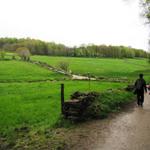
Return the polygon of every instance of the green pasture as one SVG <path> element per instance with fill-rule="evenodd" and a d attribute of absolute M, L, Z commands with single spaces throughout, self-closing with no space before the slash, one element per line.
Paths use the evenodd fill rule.
<path fill-rule="evenodd" d="M 60 116 L 60 85 L 62 82 L 58 81 L 60 82 L 52 82 L 30 83 L 0 83 L 0 121 L 0 133 L 7 133 L 13 131 L 14 129 L 15 128 L 23 126 L 27 126 L 36 128 L 51 127 L 57 121 Z M 110 89 L 121 88 L 125 87 L 125 84 L 115 83 L 103 82 L 99 82 L 95 81 L 91 83 L 91 87 L 89 90 L 89 83 L 86 81 L 66 81 L 64 82 L 65 86 L 65 100 L 68 100 L 71 94 L 76 91 L 87 91 L 92 90 L 101 92 L 107 89 Z"/>
<path fill-rule="evenodd" d="M 65 76 L 64 75 L 53 72 L 40 67 L 34 64 L 29 64 L 31 63 L 25 62 L 12 60 L 9 60 L 5 61 L 0 61 L 0 82 L 7 82 L 14 81 L 12 82 L 25 81 L 33 81 L 38 80 L 59 79 L 65 78 Z"/>
<path fill-rule="evenodd" d="M 21 150 L 24 144 L 24 136 L 29 136 L 29 134 L 22 132 L 23 136 L 16 133 L 19 129 L 29 129 L 31 136 L 34 140 L 34 135 L 31 133 L 37 133 L 43 131 L 47 129 L 51 129 L 57 123 L 60 118 L 61 114 L 60 101 L 60 84 L 64 83 L 65 87 L 65 100 L 67 101 L 70 97 L 70 95 L 76 91 L 84 92 L 95 91 L 102 93 L 109 89 L 115 89 L 122 88 L 126 87 L 126 83 L 105 82 L 99 81 L 80 81 L 75 81 L 69 80 L 69 78 L 63 75 L 50 71 L 46 69 L 30 63 L 17 60 L 8 59 L 4 61 L 0 60 L 0 145 L 4 145 L 6 144 L 11 145 L 10 147 L 21 145 Z M 93 66 L 97 67 L 96 66 L 96 60 L 97 61 L 102 63 L 104 60 L 105 64 L 114 65 L 109 62 L 113 62 L 113 59 L 105 59 L 79 58 L 52 57 L 39 56 L 33 56 L 32 59 L 34 59 L 49 63 L 51 65 L 56 66 L 59 61 L 69 61 L 71 69 L 73 72 L 81 74 L 86 74 L 89 68 L 91 74 L 96 75 L 101 75 L 101 73 L 96 72 L 96 68 L 94 70 Z M 121 94 L 115 93 L 115 95 L 111 96 L 111 93 L 107 94 L 102 94 L 103 106 L 104 112 L 111 111 L 117 103 L 128 101 L 132 96 L 132 94 L 122 92 Z M 103 66 L 106 70 L 108 74 L 109 70 L 114 70 L 110 67 Z M 146 65 L 145 60 L 139 60 L 143 62 L 141 68 Z M 123 60 L 114 59 L 114 62 Z M 37 137 L 43 140 L 43 135 L 42 137 Z M 139 65 L 142 64 L 136 60 Z M 3 137 L 6 141 L 2 141 Z M 77 72 L 72 69 L 73 67 Z M 99 66 L 101 64 L 97 64 Z M 14 142 L 12 145 L 12 141 Z M 39 134 L 36 135 L 39 136 Z M 28 137 L 25 138 L 28 139 Z"/>
<path fill-rule="evenodd" d="M 89 81 L 74 81 L 64 80 L 65 76 L 48 70 L 31 63 L 17 60 L 6 60 L 4 61 L 0 61 L 0 125 L 0 133 L 5 133 L 13 131 L 17 127 L 23 126 L 24 124 L 35 128 L 41 128 L 45 126 L 51 126 L 57 121 L 60 116 L 60 84 L 63 83 L 65 84 L 65 100 L 68 100 L 71 94 L 76 91 L 96 91 L 101 92 L 109 89 L 122 88 L 127 85 L 124 83 L 103 82 L 97 81 L 91 81 L 89 85 Z M 144 70 L 148 69 L 148 65 L 145 59 L 114 59 L 84 58 L 58 57 L 36 56 L 32 56 L 32 59 L 41 61 L 46 62 L 51 65 L 56 66 L 59 61 L 68 61 L 70 65 L 71 70 L 76 73 L 83 74 L 89 72 L 94 75 L 105 75 L 108 77 L 115 74 L 121 77 L 132 75 L 139 70 Z M 149 71 L 147 71 L 147 75 L 149 75 Z M 35 82 L 29 82 L 33 80 Z"/>
<path fill-rule="evenodd" d="M 87 73 L 91 73 L 90 74 L 98 77 L 115 78 L 127 78 L 132 79 L 137 78 L 137 77 L 139 73 L 143 73 L 146 75 L 146 79 L 150 80 L 150 65 L 146 59 L 121 59 L 103 58 L 83 58 L 65 57 L 57 57 L 39 56 L 32 56 L 31 59 L 39 61 L 45 62 L 53 66 L 57 67 L 58 63 L 62 61 L 68 62 L 70 66 L 70 70 L 75 74 L 78 74 L 87 75 Z"/>

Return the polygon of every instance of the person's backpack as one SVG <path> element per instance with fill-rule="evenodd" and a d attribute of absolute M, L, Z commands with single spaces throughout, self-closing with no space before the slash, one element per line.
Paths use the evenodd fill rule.
<path fill-rule="evenodd" d="M 143 81 L 139 79 L 138 81 L 137 79 L 136 86 L 137 91 L 138 90 L 142 90 L 143 86 Z"/>

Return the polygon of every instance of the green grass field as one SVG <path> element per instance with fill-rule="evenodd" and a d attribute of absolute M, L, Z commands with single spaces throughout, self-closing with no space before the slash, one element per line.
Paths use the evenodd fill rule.
<path fill-rule="evenodd" d="M 25 81 L 32 81 L 41 80 L 45 80 L 52 79 L 50 80 L 57 79 L 65 78 L 65 76 L 64 75 L 53 72 L 50 71 L 45 69 L 41 68 L 34 64 L 32 64 L 25 62 L 10 60 L 7 61 L 0 61 L 0 82 L 7 82 L 14 81 L 12 82 Z"/>
<path fill-rule="evenodd" d="M 72 93 L 76 91 L 90 91 L 88 90 L 97 91 L 103 91 L 107 89 L 122 88 L 127 85 L 124 83 L 103 82 L 97 81 L 91 81 L 89 90 L 89 81 L 70 81 L 68 80 L 64 81 L 65 76 L 45 69 L 33 64 L 26 62 L 11 60 L 6 61 L 0 61 L 0 92 L 0 117 L 1 121 L 0 123 L 1 129 L 0 127 L 1 134 L 5 129 L 5 133 L 12 128 L 19 126 L 22 126 L 25 122 L 31 126 L 52 126 L 56 121 L 60 115 L 60 84 L 63 82 L 65 85 L 65 99 L 67 100 Z M 55 57 L 37 56 L 33 56 L 32 59 L 37 60 L 43 61 L 55 66 L 60 61 L 69 61 L 71 69 L 76 73 L 84 74 L 90 69 L 91 74 L 98 75 L 105 75 L 108 77 L 115 74 L 121 77 L 128 76 L 131 74 L 143 69 L 143 70 L 148 68 L 148 65 L 144 59 L 139 60 L 127 59 L 123 60 L 119 59 L 111 59 L 77 58 Z M 27 81 L 37 81 L 34 83 L 30 83 Z M 57 79 L 62 80 L 62 81 L 57 81 Z M 45 81 L 46 80 L 54 80 L 52 81 Z M 39 82 L 43 81 L 45 82 Z"/>
<path fill-rule="evenodd" d="M 59 119 L 61 115 L 60 100 L 60 84 L 64 82 L 65 88 L 65 100 L 69 99 L 71 94 L 76 91 L 84 91 L 82 92 L 93 91 L 103 92 L 109 89 L 115 89 L 122 88 L 126 87 L 127 83 L 122 83 L 95 81 L 90 81 L 90 88 L 88 81 L 74 81 L 65 76 L 48 70 L 31 63 L 13 60 L 9 60 L 5 61 L 0 61 L 0 145 L 1 143 L 1 137 L 7 137 L 9 142 L 16 141 L 18 135 L 15 135 L 15 129 L 19 129 L 22 127 L 27 127 L 30 129 L 31 133 L 40 131 L 48 128 L 52 128 Z M 138 60 L 136 59 L 115 59 L 81 58 L 53 57 L 39 56 L 32 56 L 32 59 L 35 60 L 46 62 L 51 65 L 56 66 L 59 61 L 67 61 L 70 63 L 70 67 L 73 72 L 79 74 L 85 74 L 89 71 L 92 75 L 99 76 L 105 76 L 109 78 L 116 77 L 122 78 L 127 77 L 135 79 L 139 71 L 143 72 L 147 70 L 147 74 L 146 78 L 149 79 L 149 67 L 145 59 Z M 113 100 L 115 97 L 114 103 L 118 103 L 120 99 L 123 100 L 133 96 L 132 95 L 120 93 L 122 94 L 113 96 L 104 94 L 104 103 L 107 107 L 107 104 L 111 105 L 113 104 Z"/>
<path fill-rule="evenodd" d="M 6 132 L 4 133 L 10 132 L 14 130 L 14 128 L 20 127 L 26 125 L 31 127 L 40 128 L 48 126 L 52 126 L 57 120 L 60 116 L 60 85 L 62 82 L 58 81 L 60 82 L 28 83 L 0 83 L 0 121 L 0 132 L 2 133 Z M 82 91 L 89 91 L 88 81 L 66 81 L 64 82 L 65 86 L 65 100 L 68 100 L 71 94 L 77 90 Z M 112 88 L 112 89 L 125 87 L 125 84 L 116 83 L 102 82 L 97 82 L 95 81 L 91 83 L 91 90 L 102 92 L 104 90 Z"/>
<path fill-rule="evenodd" d="M 39 56 L 32 56 L 32 58 L 33 60 L 42 61 L 47 63 L 53 66 L 56 66 L 57 68 L 57 64 L 61 61 L 65 61 L 69 63 L 71 71 L 76 74 L 80 74 L 85 75 L 88 73 L 90 73 L 90 74 L 98 77 L 115 78 L 127 78 L 132 79 L 137 78 L 138 74 L 140 73 L 144 73 L 146 78 L 146 79 L 150 81 L 150 63 L 149 65 L 146 59 L 121 59 L 95 58 L 83 58 L 65 57 L 57 57 Z"/>

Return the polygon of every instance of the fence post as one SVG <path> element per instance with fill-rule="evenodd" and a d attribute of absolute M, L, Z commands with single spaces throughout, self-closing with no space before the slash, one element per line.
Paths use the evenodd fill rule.
<path fill-rule="evenodd" d="M 61 84 L 61 113 L 64 114 L 64 84 Z"/>
<path fill-rule="evenodd" d="M 90 80 L 91 82 L 90 73 L 88 73 L 88 77 L 89 85 L 89 92 L 91 91 L 91 87 Z"/>

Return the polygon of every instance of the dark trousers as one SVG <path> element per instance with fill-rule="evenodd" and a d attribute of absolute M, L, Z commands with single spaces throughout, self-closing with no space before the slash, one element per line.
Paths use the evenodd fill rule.
<path fill-rule="evenodd" d="M 143 104 L 144 100 L 144 92 L 138 92 L 137 95 L 137 103 L 138 105 Z"/>

